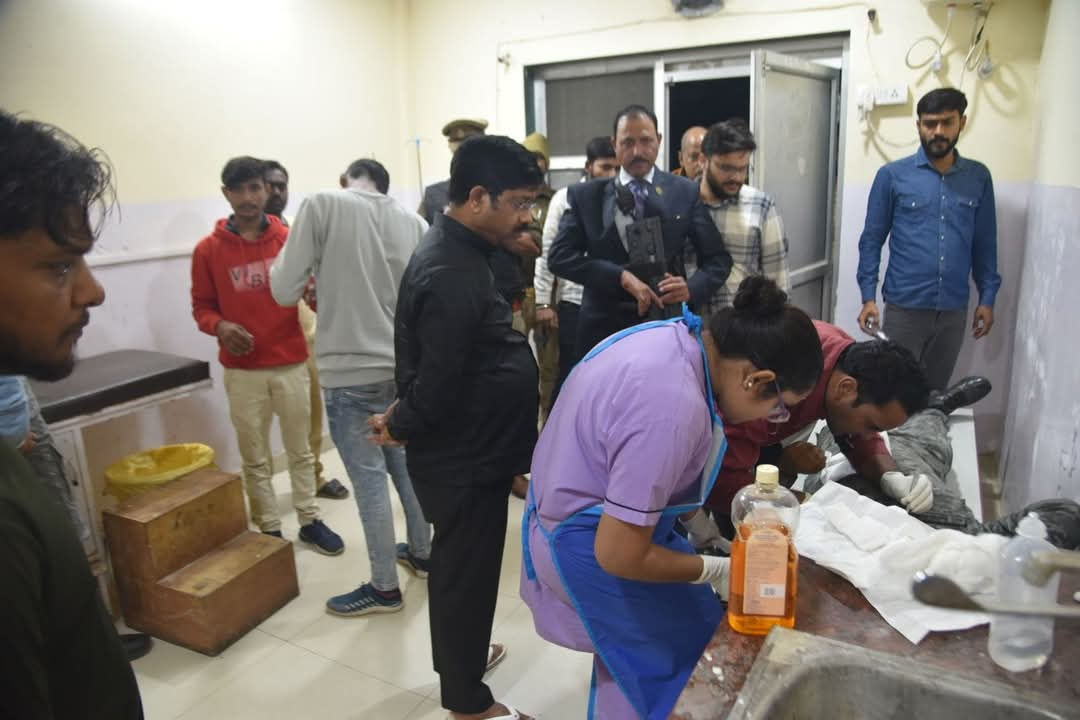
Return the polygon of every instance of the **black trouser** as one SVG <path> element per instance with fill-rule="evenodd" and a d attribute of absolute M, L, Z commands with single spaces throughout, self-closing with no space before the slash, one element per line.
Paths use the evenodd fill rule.
<path fill-rule="evenodd" d="M 577 336 L 579 305 L 571 302 L 562 301 L 557 304 L 559 355 L 559 372 L 552 397 L 553 405 L 564 382 L 579 359 L 575 351 Z"/>
<path fill-rule="evenodd" d="M 494 703 L 493 695 L 483 679 L 488 658 L 507 523 L 508 500 L 512 478 L 492 485 L 468 486 L 449 486 L 444 475 L 438 483 L 413 475 L 413 485 L 425 517 L 434 527 L 428 577 L 429 615 L 434 670 L 439 674 L 442 707 L 457 713 L 481 713 Z"/>

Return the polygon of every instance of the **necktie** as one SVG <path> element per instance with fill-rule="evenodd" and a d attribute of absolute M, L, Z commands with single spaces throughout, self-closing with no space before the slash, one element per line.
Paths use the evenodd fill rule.
<path fill-rule="evenodd" d="M 637 220 L 643 219 L 646 200 L 648 193 L 648 183 L 644 180 L 634 178 L 629 184 L 629 188 L 634 197 L 635 205 L 635 216 Z"/>

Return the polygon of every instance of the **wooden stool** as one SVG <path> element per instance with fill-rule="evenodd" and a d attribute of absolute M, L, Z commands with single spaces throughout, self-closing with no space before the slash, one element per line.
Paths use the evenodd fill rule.
<path fill-rule="evenodd" d="M 291 542 L 248 530 L 240 476 L 205 468 L 129 499 L 114 510 L 103 512 L 104 527 L 125 621 L 131 628 L 208 655 L 218 654 L 300 593 Z"/>

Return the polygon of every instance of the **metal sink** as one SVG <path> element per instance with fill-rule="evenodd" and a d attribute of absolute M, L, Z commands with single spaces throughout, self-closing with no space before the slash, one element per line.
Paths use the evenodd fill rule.
<path fill-rule="evenodd" d="M 754 719 L 777 720 L 955 720 L 966 717 L 981 720 L 1064 720 L 1080 716 L 1079 708 L 1065 708 L 1038 694 L 987 681 L 969 679 L 893 655 L 873 651 L 821 637 L 778 627 L 770 632 L 729 715 L 728 720 Z"/>

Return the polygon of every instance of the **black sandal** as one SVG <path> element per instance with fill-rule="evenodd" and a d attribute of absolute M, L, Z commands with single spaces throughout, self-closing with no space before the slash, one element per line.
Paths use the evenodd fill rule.
<path fill-rule="evenodd" d="M 349 497 L 349 490 L 337 479 L 331 479 L 325 483 L 322 487 L 317 490 L 316 495 L 321 498 L 341 500 Z"/>

